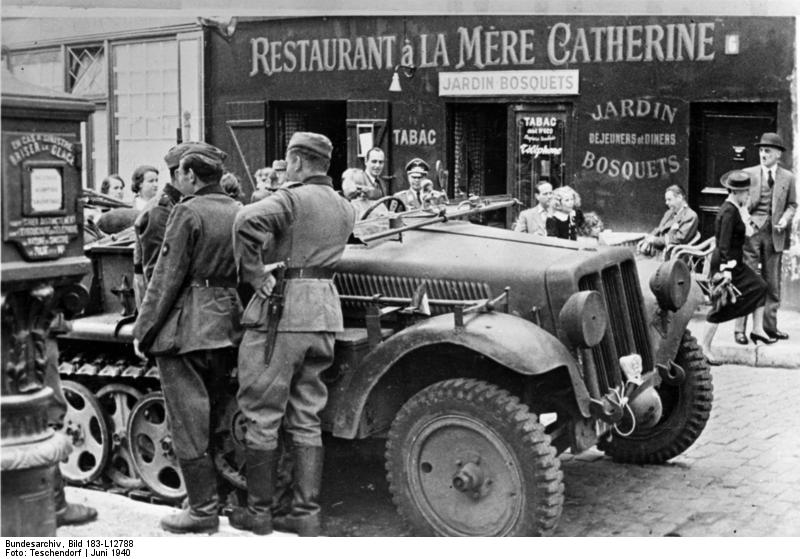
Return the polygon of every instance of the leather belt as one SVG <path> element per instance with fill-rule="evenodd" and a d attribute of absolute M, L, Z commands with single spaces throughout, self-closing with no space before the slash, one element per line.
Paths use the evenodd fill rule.
<path fill-rule="evenodd" d="M 332 279 L 334 275 L 334 270 L 330 268 L 315 266 L 313 267 L 291 268 L 286 268 L 284 275 L 284 279 L 288 280 L 291 279 Z"/>
<path fill-rule="evenodd" d="M 220 278 L 196 278 L 191 280 L 189 285 L 193 287 L 208 287 L 231 288 L 237 288 L 237 281 Z"/>

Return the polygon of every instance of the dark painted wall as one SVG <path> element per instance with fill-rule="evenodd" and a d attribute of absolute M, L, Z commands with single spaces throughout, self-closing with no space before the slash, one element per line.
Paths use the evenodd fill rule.
<path fill-rule="evenodd" d="M 390 101 L 391 170 L 398 177 L 393 188 L 404 188 L 403 165 L 414 156 L 447 162 L 446 102 L 561 103 L 569 107 L 566 180 L 582 194 L 585 208 L 599 210 L 608 227 L 618 230 L 649 230 L 663 212 L 663 189 L 674 182 L 691 189 L 703 187 L 689 184 L 691 155 L 689 145 L 691 102 L 765 101 L 777 104 L 778 130 L 790 146 L 793 142 L 790 82 L 794 66 L 794 20 L 790 18 L 699 17 L 535 16 L 525 17 L 395 17 L 307 18 L 271 21 L 241 20 L 229 42 L 213 31 L 206 31 L 206 100 L 207 138 L 232 154 L 230 165 L 243 175 L 242 165 L 225 123 L 232 118 L 258 118 L 258 105 L 228 105 L 232 102 L 379 99 Z M 579 94 L 552 96 L 505 95 L 501 97 L 445 98 L 439 96 L 439 72 L 536 70 L 578 70 Z M 459 28 L 471 39 L 476 26 L 481 26 L 482 46 L 494 38 L 498 46 L 488 54 L 499 59 L 505 37 L 507 44 L 517 43 L 505 61 L 478 68 L 474 54 L 459 68 L 462 46 Z M 343 38 L 352 55 L 332 71 L 318 70 L 319 59 L 312 60 L 315 43 L 323 59 L 325 38 L 330 49 Z M 402 93 L 388 92 L 394 65 L 400 63 L 406 38 L 413 51 L 412 63 L 419 68 L 411 80 L 401 76 Z M 689 30 L 694 23 L 693 57 L 683 50 L 683 60 L 667 60 L 670 50 L 667 37 L 677 28 Z M 434 145 L 397 145 L 395 132 L 436 130 Z M 622 27 L 622 47 L 607 48 L 608 27 Z M 738 34 L 739 54 L 724 54 L 728 34 Z M 369 57 L 367 37 L 383 48 L 380 62 Z M 662 50 L 649 48 L 652 60 L 646 61 L 646 33 L 656 39 Z M 267 52 L 266 63 L 253 64 L 254 40 L 257 53 Z M 244 149 L 261 154 L 255 134 Z M 364 58 L 355 57 L 359 36 L 367 49 Z M 567 50 L 578 53 L 574 61 L 561 62 Z M 301 71 L 302 45 L 305 45 L 307 71 Z M 579 28 L 585 33 L 585 50 L 580 48 Z M 423 36 L 427 36 L 427 56 L 422 55 Z M 792 160 L 791 149 L 783 158 L 787 166 Z M 263 153 L 266 162 L 280 153 Z M 357 69 L 346 69 L 348 61 L 353 61 Z M 505 136 L 491 141 L 507 142 Z M 525 40 L 530 47 L 519 50 Z"/>

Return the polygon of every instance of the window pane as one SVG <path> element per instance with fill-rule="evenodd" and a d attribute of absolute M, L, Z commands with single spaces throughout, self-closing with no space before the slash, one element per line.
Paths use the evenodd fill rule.
<path fill-rule="evenodd" d="M 117 45 L 113 47 L 115 93 L 113 99 L 115 104 L 116 144 L 120 173 L 127 181 L 136 167 L 145 164 L 156 166 L 160 170 L 159 182 L 163 184 L 168 181 L 168 174 L 163 162 L 163 155 L 176 141 L 176 130 L 179 116 L 176 99 L 178 87 L 177 41 L 169 40 Z"/>

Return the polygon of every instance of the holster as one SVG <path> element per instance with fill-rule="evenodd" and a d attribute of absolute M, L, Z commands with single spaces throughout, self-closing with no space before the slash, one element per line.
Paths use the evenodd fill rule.
<path fill-rule="evenodd" d="M 282 268 L 273 271 L 276 281 L 274 288 L 268 298 L 267 305 L 267 326 L 265 348 L 265 365 L 269 365 L 273 353 L 278 331 L 278 327 L 282 314 L 284 306 L 284 294 L 286 282 L 284 275 L 286 271 Z"/>

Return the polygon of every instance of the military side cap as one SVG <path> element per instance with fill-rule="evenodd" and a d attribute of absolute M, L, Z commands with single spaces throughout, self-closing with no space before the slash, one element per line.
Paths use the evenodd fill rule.
<path fill-rule="evenodd" d="M 204 142 L 193 142 L 183 154 L 182 158 L 192 155 L 197 155 L 206 160 L 209 164 L 221 166 L 223 162 L 226 158 L 227 154 L 215 146 Z"/>
<path fill-rule="evenodd" d="M 272 169 L 276 171 L 286 171 L 287 169 L 287 163 L 284 159 L 280 159 L 278 160 L 274 160 L 272 163 Z"/>
<path fill-rule="evenodd" d="M 189 148 L 196 146 L 199 142 L 184 142 L 171 147 L 164 157 L 164 161 L 169 169 L 173 169 L 178 167 L 181 159 Z"/>
<path fill-rule="evenodd" d="M 426 176 L 429 170 L 429 165 L 425 161 L 420 158 L 415 158 L 408 162 L 405 168 L 407 174 L 416 173 L 420 173 Z"/>
<path fill-rule="evenodd" d="M 760 147 L 773 147 L 783 151 L 787 150 L 780 135 L 776 133 L 766 133 L 762 135 L 760 142 L 756 143 L 755 146 Z"/>
<path fill-rule="evenodd" d="M 720 178 L 720 183 L 729 190 L 733 191 L 737 191 L 749 189 L 751 184 L 750 177 L 746 172 L 738 170 L 734 170 L 726 173 Z"/>
<path fill-rule="evenodd" d="M 309 132 L 295 132 L 291 138 L 287 149 L 300 148 L 311 152 L 327 159 L 331 158 L 333 147 L 331 141 L 325 136 L 320 134 Z"/>

